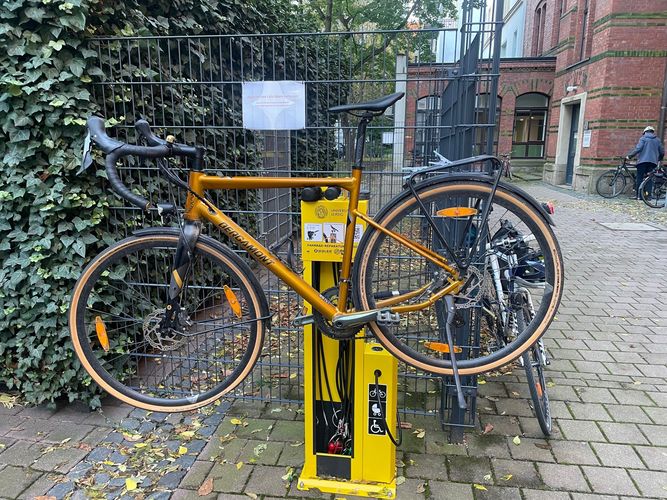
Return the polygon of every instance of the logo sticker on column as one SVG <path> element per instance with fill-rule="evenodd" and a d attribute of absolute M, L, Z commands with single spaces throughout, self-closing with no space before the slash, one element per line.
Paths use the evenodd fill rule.
<path fill-rule="evenodd" d="M 386 435 L 386 429 L 385 424 L 386 414 L 387 386 L 383 385 L 369 384 L 368 395 L 368 420 L 368 433 L 372 435 Z"/>

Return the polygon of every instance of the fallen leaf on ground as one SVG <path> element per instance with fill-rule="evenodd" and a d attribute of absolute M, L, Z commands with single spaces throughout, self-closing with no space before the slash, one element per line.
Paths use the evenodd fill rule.
<path fill-rule="evenodd" d="M 275 408 L 271 410 L 271 413 L 275 413 L 282 412 L 282 408 Z"/>
<path fill-rule="evenodd" d="M 548 381 L 546 384 L 547 387 L 550 388 L 554 387 L 556 384 L 552 381 Z"/>
<path fill-rule="evenodd" d="M 483 479 L 487 482 L 491 482 L 492 480 L 492 475 L 490 473 L 485 475 L 484 474 Z"/>
<path fill-rule="evenodd" d="M 551 449 L 551 445 L 547 443 L 534 443 L 535 446 L 541 449 L 547 450 Z"/>
<path fill-rule="evenodd" d="M 403 422 L 403 420 L 400 424 L 400 428 L 403 429 L 412 429 L 413 425 L 412 423 L 408 422 Z"/>
<path fill-rule="evenodd" d="M 426 490 L 426 483 L 420 483 L 417 488 L 416 491 L 418 493 L 424 493 Z"/>
<path fill-rule="evenodd" d="M 38 496 L 34 497 L 34 500 L 56 500 L 56 497 L 54 496 Z"/>
<path fill-rule="evenodd" d="M 253 500 L 257 500 L 258 496 L 257 494 L 250 492 L 245 492 L 245 495 L 253 499 Z"/>
<path fill-rule="evenodd" d="M 521 440 L 519 436 L 515 436 L 513 439 L 513 443 L 518 446 L 519 445 L 521 444 Z"/>
<path fill-rule="evenodd" d="M 197 491 L 198 495 L 200 496 L 204 496 L 208 495 L 212 493 L 213 487 L 213 479 L 214 478 L 210 477 L 203 482 Z"/>
<path fill-rule="evenodd" d="M 417 430 L 413 431 L 413 434 L 416 434 L 416 437 L 420 439 L 424 438 L 426 431 L 423 429 L 415 429 Z"/>
<path fill-rule="evenodd" d="M 136 489 L 138 485 L 136 481 L 132 478 L 127 478 L 125 481 L 125 486 L 127 491 L 132 491 Z"/>
<path fill-rule="evenodd" d="M 244 463 L 242 462 L 238 462 L 236 465 L 237 470 L 239 470 L 243 467 Z"/>
<path fill-rule="evenodd" d="M 230 421 L 231 424 L 236 425 L 242 425 L 243 421 L 237 418 L 232 418 Z"/>
<path fill-rule="evenodd" d="M 291 483 L 293 481 L 294 477 L 294 469 L 293 467 L 289 467 L 287 473 L 283 476 L 280 478 L 283 480 Z"/>
<path fill-rule="evenodd" d="M 513 475 L 511 474 L 506 474 L 500 478 L 501 480 L 508 481 L 512 479 Z"/>
<path fill-rule="evenodd" d="M 178 453 L 179 455 L 183 455 L 187 453 L 188 449 L 186 447 L 182 446 L 181 445 L 178 449 Z"/>
<path fill-rule="evenodd" d="M 255 456 L 259 456 L 261 454 L 267 449 L 268 445 L 263 443 L 260 444 L 254 447 L 254 452 Z"/>
<path fill-rule="evenodd" d="M 493 431 L 494 427 L 491 423 L 487 423 L 484 428 L 483 432 L 481 433 L 484 435 L 488 434 Z"/>
<path fill-rule="evenodd" d="M 487 488 L 485 486 L 475 483 L 474 482 L 473 487 L 478 490 L 487 491 Z"/>
<path fill-rule="evenodd" d="M 396 484 L 397 486 L 402 484 L 405 483 L 406 479 L 404 476 L 398 476 L 396 479 Z"/>

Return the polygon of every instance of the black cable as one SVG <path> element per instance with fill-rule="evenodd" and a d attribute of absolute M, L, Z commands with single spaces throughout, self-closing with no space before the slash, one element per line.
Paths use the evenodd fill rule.
<path fill-rule="evenodd" d="M 382 409 L 382 404 L 380 396 L 379 381 L 380 370 L 375 370 L 375 389 L 378 406 L 379 406 L 380 416 L 383 422 L 389 438 L 393 444 L 397 447 L 401 446 L 402 440 L 402 431 L 400 417 L 399 413 L 397 408 L 396 414 L 398 429 L 398 442 L 394 437 L 390 430 Z"/>

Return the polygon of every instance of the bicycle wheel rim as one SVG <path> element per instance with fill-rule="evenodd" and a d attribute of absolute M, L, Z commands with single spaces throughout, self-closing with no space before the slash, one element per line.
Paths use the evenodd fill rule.
<path fill-rule="evenodd" d="M 165 350 L 156 345 L 155 332 L 148 334 L 153 323 L 124 315 L 120 323 L 114 310 L 89 307 L 92 299 L 98 305 L 96 285 L 110 286 L 99 277 L 114 278 L 110 267 L 129 255 L 159 246 L 165 255 L 160 259 L 145 259 L 147 277 L 151 273 L 149 264 L 163 263 L 162 269 L 151 275 L 155 280 L 151 287 L 159 288 L 163 297 L 169 282 L 168 272 L 178 240 L 176 235 L 134 238 L 129 238 L 103 252 L 89 264 L 75 288 L 70 315 L 70 325 L 75 324 L 72 335 L 76 352 L 85 368 L 95 381 L 114 396 L 134 406 L 157 411 L 182 411 L 202 406 L 211 402 L 236 387 L 247 375 L 258 357 L 263 337 L 259 299 L 253 292 L 252 284 L 248 278 L 239 274 L 235 263 L 229 257 L 201 242 L 197 243 L 192 268 L 199 267 L 199 276 L 205 272 L 219 279 L 225 278 L 196 260 L 203 257 L 209 263 L 215 263 L 233 277 L 225 280 L 240 304 L 243 317 L 231 325 L 242 323 L 246 336 L 239 335 L 243 353 L 229 359 L 228 343 L 220 336 L 231 307 L 218 302 L 219 292 L 212 293 L 201 285 L 193 286 L 196 271 L 190 275 L 190 281 L 184 284 L 181 298 L 201 301 L 194 322 L 197 328 L 205 326 L 178 346 L 174 343 Z M 103 348 L 98 333 L 92 328 L 97 316 L 104 316 L 104 326 L 119 323 L 126 327 L 131 321 L 134 325 L 136 352 L 124 352 L 121 346 L 114 345 L 114 334 L 119 331 L 117 326 L 105 331 L 110 343 L 108 352 Z M 108 369 L 110 362 L 125 362 L 128 370 L 124 380 L 118 380 Z M 163 376 L 159 383 L 141 385 L 141 379 L 158 372 L 158 364 L 162 366 Z M 126 294 L 137 302 L 142 298 L 131 292 Z M 116 297 L 121 294 L 116 285 L 110 285 Z M 145 306 L 139 307 L 135 302 L 134 311 L 147 311 Z M 218 351 L 210 358 L 210 351 L 217 347 Z M 115 365 L 114 373 L 125 373 Z M 216 316 L 207 321 L 206 314 Z M 156 309 L 165 306 L 162 300 Z M 194 290 L 201 294 L 197 300 Z M 156 382 L 159 375 L 151 375 Z M 127 379 L 133 375 L 135 383 Z M 142 331 L 137 333 L 139 322 Z M 110 360 L 110 353 L 116 355 Z M 125 347 L 133 345 L 130 341 Z"/>
<path fill-rule="evenodd" d="M 596 184 L 596 190 L 602 197 L 609 198 L 617 197 L 625 191 L 627 180 L 623 174 L 615 170 L 610 170 L 612 171 L 605 172 L 598 180 Z"/>
<path fill-rule="evenodd" d="M 533 410 L 543 433 L 547 436 L 551 435 L 552 421 L 545 377 L 538 345 L 536 344 L 523 354 L 523 361 L 532 402 L 533 404 Z"/>
<path fill-rule="evenodd" d="M 527 214 L 534 231 L 539 232 L 545 252 L 546 275 L 545 300 L 541 301 L 537 313 L 538 321 L 533 321 L 526 330 L 510 343 L 495 352 L 474 352 L 475 346 L 462 346 L 463 352 L 461 358 L 457 357 L 457 364 L 462 375 L 474 374 L 493 369 L 508 363 L 519 356 L 535 341 L 542 335 L 553 318 L 559 302 L 562 291 L 562 259 L 555 237 L 542 216 L 523 199 L 515 195 L 503 187 L 499 185 L 494 203 L 499 199 L 505 204 L 509 204 L 522 213 Z M 369 328 L 382 344 L 393 354 L 413 367 L 433 373 L 447 375 L 451 374 L 451 363 L 447 356 L 435 357 L 430 353 L 426 355 L 399 339 L 401 334 L 376 323 L 370 323 Z M 379 248 L 386 237 L 382 232 L 377 231 L 369 234 L 368 238 L 360 248 L 357 255 L 358 305 L 359 309 L 370 309 L 375 307 L 373 280 L 373 268 L 377 268 Z M 421 188 L 420 195 L 427 203 L 425 197 L 442 195 L 453 196 L 460 191 L 471 192 L 480 197 L 488 196 L 492 186 L 483 182 L 442 182 L 435 185 L 428 185 Z M 403 195 L 392 202 L 389 209 L 385 210 L 377 220 L 384 227 L 392 229 L 405 214 L 415 208 L 417 202 L 409 195 Z M 404 259 L 407 263 L 414 259 L 414 255 Z M 470 359 L 465 359 L 471 354 Z"/>

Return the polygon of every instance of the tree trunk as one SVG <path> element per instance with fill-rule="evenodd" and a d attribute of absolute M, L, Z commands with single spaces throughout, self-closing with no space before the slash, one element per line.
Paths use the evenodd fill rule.
<path fill-rule="evenodd" d="M 325 21 L 325 32 L 331 32 L 332 28 L 333 10 L 333 0 L 327 0 L 327 7 Z"/>

